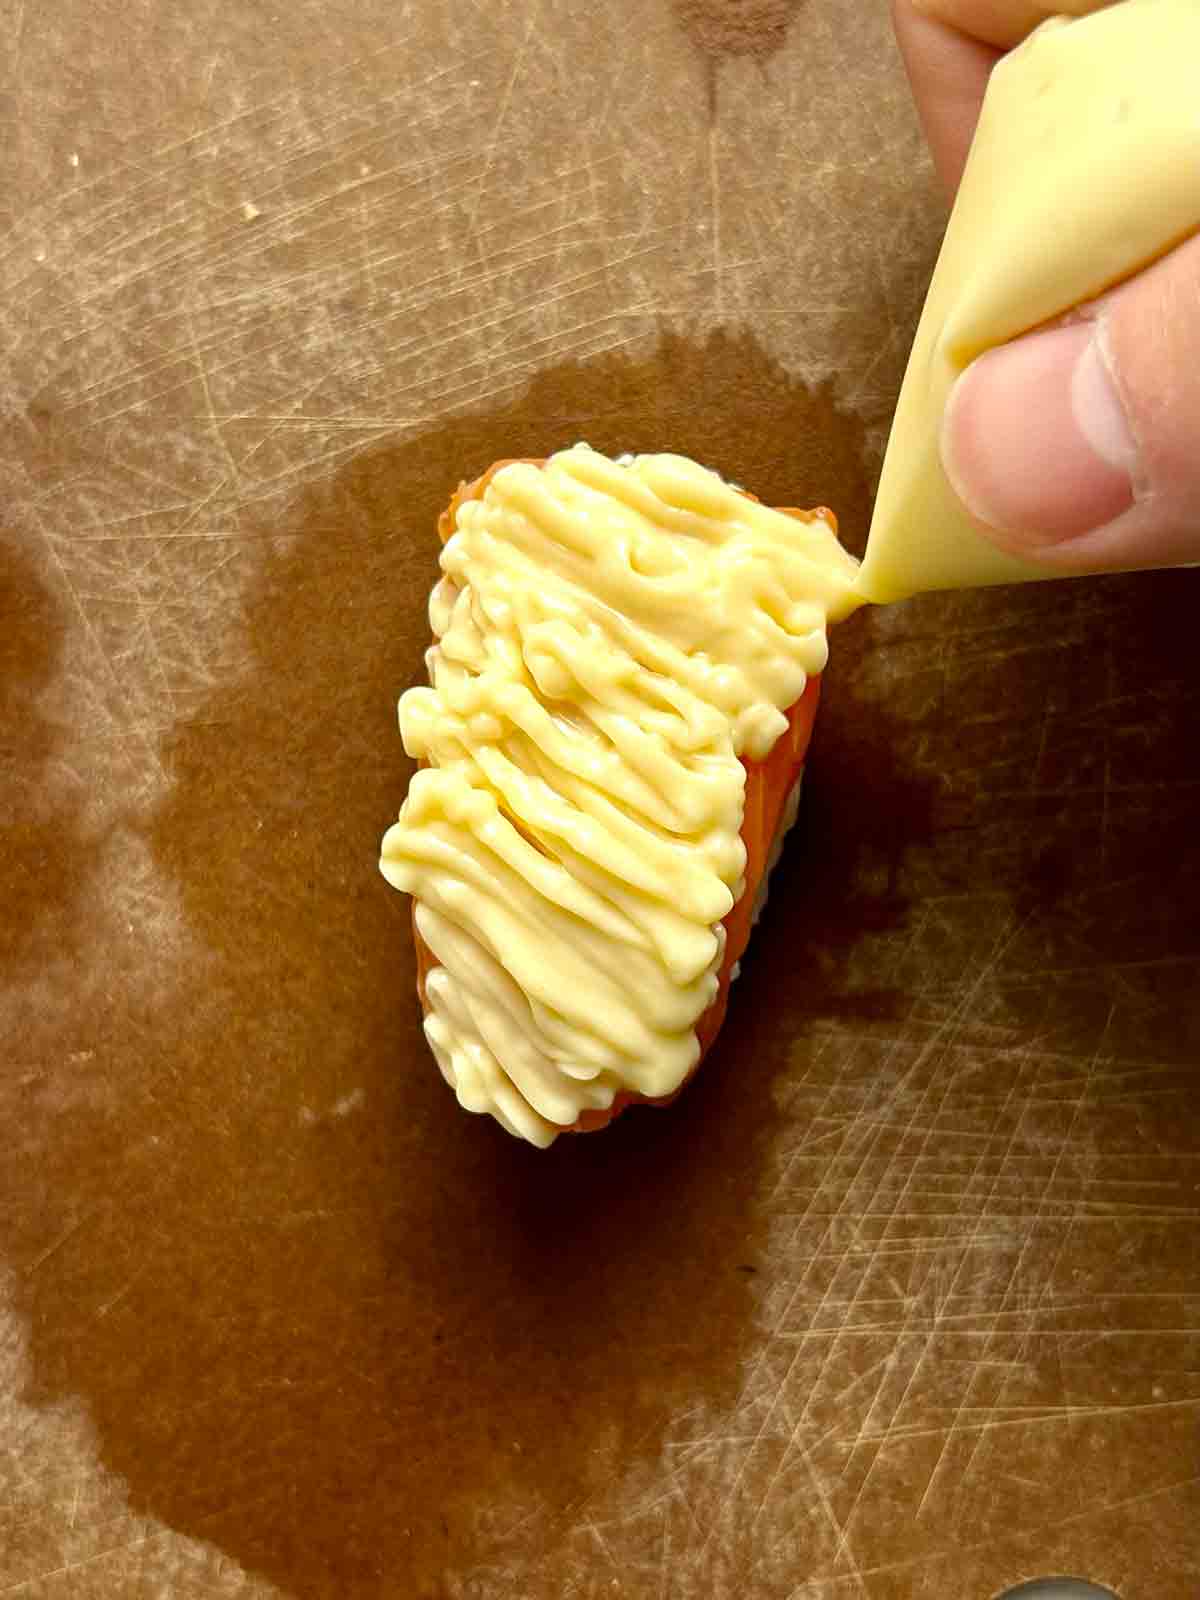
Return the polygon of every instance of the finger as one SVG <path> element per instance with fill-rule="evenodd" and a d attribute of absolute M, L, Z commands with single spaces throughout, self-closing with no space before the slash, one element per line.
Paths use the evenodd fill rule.
<path fill-rule="evenodd" d="M 895 30 L 921 123 L 938 173 L 949 195 L 956 191 L 975 128 L 988 78 L 1000 52 L 915 9 L 913 0 L 892 0 Z"/>
<path fill-rule="evenodd" d="M 1002 51 L 1014 47 L 1039 25 L 1053 15 L 1081 16 L 1103 9 L 1114 0 L 1031 0 L 908 0 L 913 10 L 928 20 L 940 23 L 968 37 Z"/>
<path fill-rule="evenodd" d="M 1086 321 L 1026 336 L 981 356 L 958 380 L 947 407 L 941 452 L 947 476 L 982 531 L 1005 550 L 1062 570 L 1105 571 L 1200 562 L 1200 240 L 1198 235 L 1085 311 Z"/>

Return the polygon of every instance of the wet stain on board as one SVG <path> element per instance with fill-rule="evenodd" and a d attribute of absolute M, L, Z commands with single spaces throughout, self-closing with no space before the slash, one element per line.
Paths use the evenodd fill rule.
<path fill-rule="evenodd" d="M 58 771 L 60 734 L 42 708 L 42 696 L 58 675 L 66 623 L 62 608 L 16 535 L 0 528 L 0 749 L 0 889 L 11 912 L 0 924 L 0 972 L 7 974 L 69 949 L 72 920 L 69 913 L 83 869 L 74 816 L 75 806 L 62 800 L 65 786 Z"/>
<path fill-rule="evenodd" d="M 802 8 L 805 0 L 672 0 L 672 6 L 678 20 L 702 55 L 713 62 L 739 57 L 751 57 L 762 61 L 783 47 L 789 30 Z"/>
<path fill-rule="evenodd" d="M 147 1018 L 139 1057 L 120 1061 L 124 1103 L 141 1105 L 155 1131 L 152 1150 L 125 1145 L 119 1128 L 84 1115 L 61 1133 L 49 1230 L 90 1214 L 85 1255 L 69 1237 L 24 1288 L 40 1401 L 80 1394 L 97 1426 L 105 1465 L 125 1479 L 134 1507 L 212 1543 L 296 1596 L 443 1594 L 447 1574 L 486 1561 L 505 1543 L 509 1521 L 537 1506 L 552 1525 L 578 1516 L 615 1473 L 656 1458 L 672 1419 L 701 1405 L 720 1415 L 734 1404 L 753 1327 L 758 1177 L 772 1125 L 771 1079 L 823 990 L 796 983 L 786 948 L 751 959 L 722 1044 L 673 1110 L 629 1112 L 612 1130 L 536 1152 L 456 1108 L 425 1049 L 415 1000 L 407 904 L 376 873 L 377 842 L 400 802 L 408 771 L 395 726 L 395 696 L 422 671 L 438 512 L 456 483 L 502 454 L 545 453 L 582 437 L 603 450 L 670 446 L 705 460 L 775 503 L 837 502 L 848 530 L 865 528 L 868 495 L 858 422 L 840 412 L 829 390 L 806 391 L 746 337 L 721 335 L 698 344 L 670 335 L 642 362 L 617 355 L 544 372 L 517 401 L 366 452 L 306 493 L 286 527 L 245 612 L 254 665 L 172 735 L 165 753 L 172 787 L 151 828 L 153 852 L 175 883 L 203 954 L 170 1015 Z M 818 893 L 848 900 L 865 851 L 894 852 L 931 829 L 930 787 L 891 767 L 900 831 L 824 851 Z M 856 754 L 834 736 L 825 741 L 821 793 L 862 788 Z M 106 1277 L 125 1287 L 82 1337 L 65 1309 Z M 856 916 L 902 921 L 903 897 L 885 889 L 873 910 L 855 893 Z M 787 871 L 778 900 L 808 891 Z"/>
<path fill-rule="evenodd" d="M 701 58 L 705 75 L 706 97 L 710 121 L 715 122 L 718 110 L 718 73 L 723 63 L 739 59 L 750 59 L 764 66 L 785 44 L 791 27 L 806 0 L 671 0 L 671 6 L 676 20 Z"/>

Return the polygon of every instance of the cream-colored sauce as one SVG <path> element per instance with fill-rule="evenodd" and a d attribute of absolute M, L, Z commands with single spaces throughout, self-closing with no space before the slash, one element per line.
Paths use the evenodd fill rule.
<path fill-rule="evenodd" d="M 1059 576 L 1001 553 L 977 533 L 941 471 L 940 432 L 947 399 L 956 377 L 979 355 L 1093 299 L 1200 229 L 1200 3 L 1196 0 L 1127 0 L 1079 21 L 1054 18 L 993 69 L 971 152 L 914 343 L 891 433 L 859 586 L 865 599 L 886 602 L 924 591 Z"/>
<path fill-rule="evenodd" d="M 762 760 L 786 726 L 785 713 L 827 661 L 826 624 L 854 609 L 857 566 L 824 521 L 803 522 L 756 504 L 695 463 L 670 455 L 641 456 L 624 466 L 581 445 L 553 456 L 544 468 L 517 462 L 495 474 L 481 499 L 461 504 L 431 601 L 430 687 L 409 690 L 399 704 L 407 753 L 425 763 L 383 842 L 381 868 L 390 883 L 416 897 L 418 930 L 440 964 L 427 978 L 426 1034 L 442 1071 L 467 1109 L 489 1112 L 513 1133 L 544 1146 L 588 1109 L 607 1108 L 622 1088 L 655 1098 L 676 1090 L 699 1056 L 695 1025 L 717 993 L 726 917 L 743 888 L 743 757 Z"/>

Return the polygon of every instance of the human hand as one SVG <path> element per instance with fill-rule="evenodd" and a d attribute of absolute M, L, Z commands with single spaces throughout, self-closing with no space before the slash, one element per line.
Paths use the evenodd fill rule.
<path fill-rule="evenodd" d="M 947 477 L 982 532 L 1003 549 L 1047 566 L 1099 571 L 1200 562 L 1200 236 L 1196 236 L 1082 310 L 1068 324 L 1030 334 L 980 356 L 959 378 L 946 405 L 941 456 Z M 892 0 L 896 32 L 935 165 L 951 195 L 957 189 L 991 69 L 1004 53 L 1051 14 L 1097 12 L 1108 0 Z"/>

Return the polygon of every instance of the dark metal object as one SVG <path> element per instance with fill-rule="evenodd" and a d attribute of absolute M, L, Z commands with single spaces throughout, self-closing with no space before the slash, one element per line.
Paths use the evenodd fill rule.
<path fill-rule="evenodd" d="M 994 1600 L 1119 1600 L 1114 1591 L 1086 1580 L 1067 1577 L 1050 1577 L 1023 1582 L 1002 1592 Z"/>

